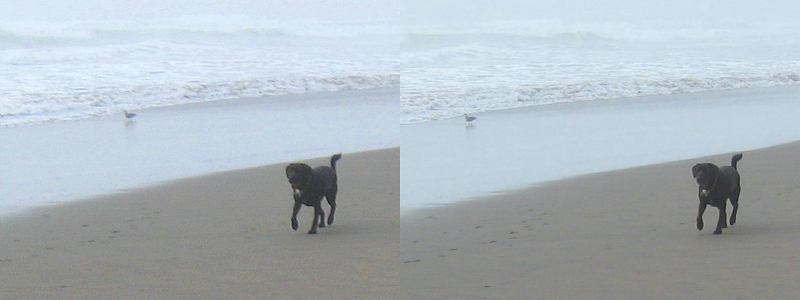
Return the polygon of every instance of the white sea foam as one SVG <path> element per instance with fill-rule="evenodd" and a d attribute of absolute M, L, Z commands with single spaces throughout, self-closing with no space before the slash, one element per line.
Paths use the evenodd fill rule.
<path fill-rule="evenodd" d="M 552 20 L 532 21 L 496 21 L 473 24 L 458 24 L 406 27 L 401 55 L 402 123 L 414 123 L 460 116 L 464 114 L 553 103 L 752 87 L 791 85 L 800 82 L 800 55 L 795 51 L 800 45 L 800 34 L 792 24 L 659 26 L 644 26 L 625 23 L 567 24 Z"/>
<path fill-rule="evenodd" d="M 398 40 L 392 26 L 384 24 L 333 24 L 310 20 L 260 20 L 242 17 L 210 17 L 139 21 L 85 21 L 0 23 L 0 126 L 11 126 L 57 120 L 72 120 L 150 107 L 258 96 L 376 88 L 399 84 L 398 61 L 395 44 Z"/>

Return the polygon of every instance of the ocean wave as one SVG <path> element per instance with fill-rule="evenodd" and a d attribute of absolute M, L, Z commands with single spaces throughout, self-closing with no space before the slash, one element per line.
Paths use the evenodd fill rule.
<path fill-rule="evenodd" d="M 401 97 L 402 115 L 401 124 L 410 124 L 459 117 L 466 113 L 473 113 L 559 103 L 600 100 L 646 96 L 758 87 L 766 87 L 792 85 L 800 83 L 800 72 L 787 72 L 775 74 L 733 77 L 729 76 L 711 78 L 683 77 L 679 78 L 668 78 L 657 80 L 631 80 L 586 82 L 560 85 L 528 86 L 473 89 L 459 92 L 445 91 L 409 91 L 409 87 L 400 87 L 403 92 Z"/>
<path fill-rule="evenodd" d="M 796 34 L 796 23 L 761 23 L 739 24 L 687 24 L 679 26 L 662 26 L 637 24 L 625 22 L 565 22 L 553 19 L 542 19 L 538 20 L 500 20 L 471 23 L 463 23 L 417 26 L 406 26 L 402 28 L 404 43 L 411 45 L 450 45 L 481 42 L 486 43 L 543 42 L 564 42 L 569 43 L 580 42 L 637 41 L 648 42 L 686 40 L 721 39 L 786 35 Z"/>
<path fill-rule="evenodd" d="M 797 48 L 797 31 L 780 24 L 742 24 L 728 28 L 717 26 L 673 26 L 660 28 L 624 23 L 571 24 L 545 20 L 529 21 L 503 21 L 407 28 L 400 57 L 403 66 L 402 99 L 402 124 L 414 123 L 460 116 L 464 114 L 544 104 L 726 89 L 797 84 L 800 72 L 799 56 L 793 49 Z"/>
<path fill-rule="evenodd" d="M 303 77 L 292 79 L 258 79 L 212 82 L 188 82 L 180 84 L 173 84 L 80 88 L 69 91 L 60 90 L 27 92 L 17 90 L 3 95 L 7 100 L 0 102 L 0 126 L 14 126 L 55 121 L 75 120 L 118 113 L 124 109 L 130 110 L 233 99 L 255 97 L 366 89 L 396 86 L 400 83 L 398 74 L 354 74 L 350 75 Z"/>
<path fill-rule="evenodd" d="M 384 23 L 337 23 L 306 19 L 272 20 L 243 16 L 198 16 L 164 19 L 125 21 L 64 21 L 58 22 L 36 21 L 0 21 L 0 47 L 23 46 L 45 44 L 68 44 L 78 42 L 113 43 L 123 41 L 130 41 L 154 39 L 178 40 L 182 41 L 195 38 L 222 38 L 229 37 L 236 38 L 244 36 L 263 38 L 351 38 L 365 36 L 390 36 L 399 35 L 395 25 Z"/>
<path fill-rule="evenodd" d="M 17 32 L 4 31 L 0 27 L 0 48 L 39 46 L 48 45 L 52 46 L 91 45 L 104 45 L 122 43 L 132 43 L 151 40 L 174 41 L 218 39 L 232 39 L 245 37 L 262 39 L 269 38 L 277 39 L 282 38 L 287 39 L 301 37 L 281 28 L 257 27 L 248 27 L 225 31 L 210 31 L 195 29 L 176 29 L 172 28 L 150 29 L 114 29 L 88 28 L 81 30 L 72 29 L 54 30 L 24 30 Z"/>
<path fill-rule="evenodd" d="M 0 93 L 0 122 L 2 126 L 28 124 L 59 120 L 71 120 L 118 113 L 124 109 L 134 109 L 237 98 L 374 88 L 398 84 L 396 48 L 393 35 L 383 23 L 360 29 L 356 24 L 338 24 L 307 20 L 263 20 L 229 17 L 196 18 L 189 17 L 162 20 L 114 21 L 13 22 L 0 21 Z"/>

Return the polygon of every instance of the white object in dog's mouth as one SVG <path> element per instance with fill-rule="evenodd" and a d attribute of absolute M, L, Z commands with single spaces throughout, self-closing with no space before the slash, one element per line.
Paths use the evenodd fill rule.
<path fill-rule="evenodd" d="M 700 194 L 703 196 L 708 196 L 709 192 L 708 190 L 704 189 L 700 191 Z"/>
<path fill-rule="evenodd" d="M 293 191 L 295 195 L 299 195 L 301 194 L 301 190 L 299 189 L 294 189 Z"/>

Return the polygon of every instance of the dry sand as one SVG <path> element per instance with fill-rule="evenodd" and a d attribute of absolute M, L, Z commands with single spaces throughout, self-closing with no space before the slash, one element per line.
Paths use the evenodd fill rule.
<path fill-rule="evenodd" d="M 340 186 L 336 223 L 314 235 L 307 235 L 313 209 L 305 207 L 299 212 L 300 230 L 292 231 L 289 224 L 292 203 L 291 190 L 286 181 L 282 164 L 215 174 L 171 182 L 158 186 L 69 204 L 40 208 L 3 220 L 0 243 L 0 299 L 389 299 L 398 298 L 399 184 L 399 148 L 346 154 L 338 164 Z M 328 164 L 328 157 L 306 161 L 313 165 Z"/>
<path fill-rule="evenodd" d="M 800 211 L 800 142 L 745 153 L 739 164 L 743 187 L 737 224 L 724 229 L 722 235 L 711 235 L 718 215 L 716 208 L 707 209 L 705 216 L 706 229 L 696 230 L 697 189 L 691 176 L 691 166 L 700 162 L 729 165 L 731 154 L 689 160 L 590 175 L 548 183 L 519 192 L 435 208 L 412 211 L 401 216 L 400 266 L 400 285 L 406 292 L 404 299 L 800 299 Z"/>

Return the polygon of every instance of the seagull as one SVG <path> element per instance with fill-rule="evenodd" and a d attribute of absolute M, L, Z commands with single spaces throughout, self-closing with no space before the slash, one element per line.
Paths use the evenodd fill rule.
<path fill-rule="evenodd" d="M 464 114 L 464 117 L 467 123 L 470 125 L 472 124 L 472 120 L 473 122 L 476 118 L 477 117 L 469 116 L 466 114 Z"/>
<path fill-rule="evenodd" d="M 125 117 L 129 119 L 134 117 L 135 115 L 136 117 L 136 114 L 128 111 L 126 110 L 122 111 L 124 112 Z"/>

